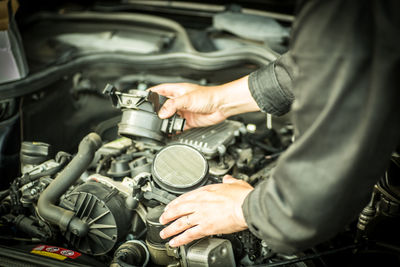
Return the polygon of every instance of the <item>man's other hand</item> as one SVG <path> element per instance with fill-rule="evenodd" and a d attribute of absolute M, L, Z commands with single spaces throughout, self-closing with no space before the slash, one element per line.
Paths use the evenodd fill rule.
<path fill-rule="evenodd" d="M 172 223 L 161 231 L 160 236 L 164 239 L 172 236 L 176 236 L 168 243 L 173 247 L 177 247 L 206 236 L 217 234 L 226 234 L 245 230 L 247 227 L 242 210 L 242 205 L 246 197 L 254 188 L 244 181 L 236 179 L 229 175 L 223 177 L 223 183 L 208 185 L 182 195 L 167 205 L 164 212 L 160 218 L 160 223 L 164 224 Z"/>

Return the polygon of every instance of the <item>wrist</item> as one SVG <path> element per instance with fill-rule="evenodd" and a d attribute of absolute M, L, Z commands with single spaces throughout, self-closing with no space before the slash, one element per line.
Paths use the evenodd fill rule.
<path fill-rule="evenodd" d="M 218 91 L 219 111 L 223 116 L 228 117 L 239 114 L 247 112 L 259 111 L 260 109 L 251 94 L 248 85 L 248 76 L 244 76 L 244 77 L 229 83 L 218 86 L 217 91 Z"/>
<path fill-rule="evenodd" d="M 238 205 L 236 205 L 235 210 L 235 219 L 236 223 L 239 227 L 243 229 L 247 229 L 248 227 L 244 214 L 243 209 L 243 207 L 245 200 L 251 192 L 252 190 L 253 192 L 254 188 L 250 187 L 246 192 L 239 197 Z"/>

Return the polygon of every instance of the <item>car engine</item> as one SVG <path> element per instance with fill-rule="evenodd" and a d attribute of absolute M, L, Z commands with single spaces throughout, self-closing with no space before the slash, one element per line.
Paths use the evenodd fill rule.
<path fill-rule="evenodd" d="M 116 125 L 120 138 L 104 143 L 97 133 L 90 133 L 82 139 L 75 155 L 64 152 L 57 152 L 54 158 L 50 159 L 51 144 L 39 142 L 22 142 L 20 154 L 22 175 L 14 180 L 9 189 L 1 192 L 1 210 L 2 231 L 13 231 L 15 235 L 10 239 L 40 243 L 32 248 L 32 252 L 38 253 L 61 250 L 63 257 L 72 258 L 82 255 L 93 256 L 107 266 L 311 266 L 299 255 L 279 255 L 270 250 L 267 242 L 259 239 L 248 231 L 227 235 L 207 237 L 178 248 L 172 248 L 158 235 L 164 226 L 159 223 L 159 218 L 167 204 L 178 196 L 203 185 L 221 182 L 224 175 L 229 173 L 254 185 L 268 176 L 277 158 L 291 142 L 291 128 L 289 124 L 281 128 L 279 140 L 273 130 L 256 133 L 256 125 L 233 120 L 227 120 L 217 125 L 189 130 L 182 133 L 185 121 L 176 115 L 168 119 L 160 120 L 157 113 L 165 98 L 150 91 L 131 89 L 124 93 L 108 84 L 102 93 L 109 97 L 113 106 L 122 111 L 121 121 Z M 392 168 L 375 187 L 370 204 L 361 213 L 357 226 L 357 234 L 354 238 L 359 242 L 343 248 L 357 250 L 366 230 L 374 220 L 397 216 L 398 204 L 394 191 L 398 188 L 393 179 L 393 172 L 398 171 L 398 158 L 394 157 Z M 315 259 L 323 256 L 316 253 Z M 339 253 L 340 249 L 329 251 Z"/>
<path fill-rule="evenodd" d="M 292 17 L 229 5 L 220 10 L 217 5 L 201 6 L 200 12 L 190 5 L 174 6 L 159 7 L 163 1 L 126 1 L 110 4 L 101 1 L 89 6 L 68 2 L 55 10 L 22 0 L 26 6 L 38 8 L 35 12 L 23 10 L 18 24 L 22 38 L 28 65 L 11 82 L 0 77 L 0 266 L 102 266 L 123 267 L 144 266 L 195 267 L 218 266 L 398 266 L 400 262 L 399 222 L 400 214 L 400 157 L 398 152 L 393 153 L 391 164 L 371 192 L 370 201 L 353 222 L 331 239 L 308 250 L 291 255 L 276 253 L 268 245 L 268 240 L 260 240 L 248 230 L 232 234 L 206 237 L 174 249 L 158 235 L 164 227 L 159 220 L 165 206 L 180 195 L 208 184 L 221 183 L 224 175 L 229 174 L 254 186 L 268 178 L 280 156 L 295 141 L 289 113 L 286 117 L 277 118 L 258 112 L 234 116 L 217 125 L 183 131 L 186 121 L 177 115 L 162 120 L 157 115 L 166 98 L 146 89 L 161 83 L 191 83 L 211 86 L 234 80 L 268 64 L 287 49 L 287 40 Z M 20 37 L 14 27 L 9 30 L 16 43 Z M 268 25 L 266 33 L 258 32 L 259 24 Z M 251 36 L 252 26 L 260 36 Z"/>
<path fill-rule="evenodd" d="M 49 159 L 50 144 L 38 142 L 23 142 L 21 146 L 21 170 L 23 175 L 14 180 L 11 187 L 2 196 L 2 219 L 6 224 L 15 226 L 17 232 L 45 242 L 63 241 L 69 248 L 88 255 L 105 257 L 112 266 L 144 266 L 151 264 L 166 266 L 232 266 L 237 261 L 249 264 L 263 261 L 271 257 L 271 252 L 266 244 L 247 231 L 232 235 L 206 238 L 178 249 L 169 247 L 168 241 L 160 238 L 159 233 L 164 226 L 159 223 L 159 218 L 165 206 L 177 196 L 206 184 L 221 182 L 223 175 L 229 173 L 253 183 L 261 178 L 260 167 L 275 160 L 283 148 L 265 145 L 261 149 L 253 146 L 261 137 L 254 138 L 254 127 L 235 120 L 228 120 L 214 126 L 189 130 L 179 134 L 183 129 L 185 121 L 177 116 L 163 120 L 158 118 L 157 113 L 165 98 L 149 91 L 131 89 L 126 93 L 121 92 L 111 85 L 107 85 L 104 91 L 115 107 L 122 110 L 121 120 L 118 124 L 118 134 L 123 137 L 104 144 L 98 134 L 90 133 L 81 140 L 77 153 L 73 156 L 65 152 L 58 152 L 54 159 Z"/>

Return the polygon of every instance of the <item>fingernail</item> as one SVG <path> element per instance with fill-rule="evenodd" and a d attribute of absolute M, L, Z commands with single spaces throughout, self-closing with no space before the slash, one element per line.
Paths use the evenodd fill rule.
<path fill-rule="evenodd" d="M 168 209 L 168 205 L 166 206 L 165 207 L 163 211 L 166 212 Z"/>
<path fill-rule="evenodd" d="M 160 231 L 160 234 L 159 234 L 162 239 L 166 238 L 164 236 L 164 232 L 162 231 Z"/>
<path fill-rule="evenodd" d="M 173 238 L 172 240 L 169 241 L 169 245 L 172 246 L 174 246 L 175 242 Z"/>
<path fill-rule="evenodd" d="M 166 117 L 166 114 L 167 112 L 165 108 L 161 108 L 158 114 L 158 116 L 162 119 Z"/>
<path fill-rule="evenodd" d="M 159 219 L 159 223 L 164 224 L 163 222 L 162 215 Z"/>

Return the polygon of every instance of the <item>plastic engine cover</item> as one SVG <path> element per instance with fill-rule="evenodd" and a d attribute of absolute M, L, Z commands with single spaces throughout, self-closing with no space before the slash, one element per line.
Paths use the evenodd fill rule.
<path fill-rule="evenodd" d="M 218 155 L 218 147 L 222 145 L 226 147 L 230 145 L 234 140 L 235 136 L 239 136 L 241 128 L 245 131 L 245 127 L 241 122 L 226 120 L 221 123 L 212 126 L 200 128 L 194 128 L 175 136 L 170 143 L 177 143 L 186 144 L 194 147 L 203 153 L 203 154 L 208 160 Z"/>
<path fill-rule="evenodd" d="M 79 251 L 92 255 L 101 255 L 105 254 L 111 250 L 121 238 L 125 235 L 128 230 L 130 218 L 130 214 L 124 205 L 124 198 L 120 195 L 116 189 L 111 189 L 100 183 L 90 181 L 79 186 L 70 193 L 61 199 L 60 206 L 74 211 L 76 216 L 89 224 L 89 230 L 86 236 L 81 238 L 70 232 L 65 232 L 65 238 Z"/>

